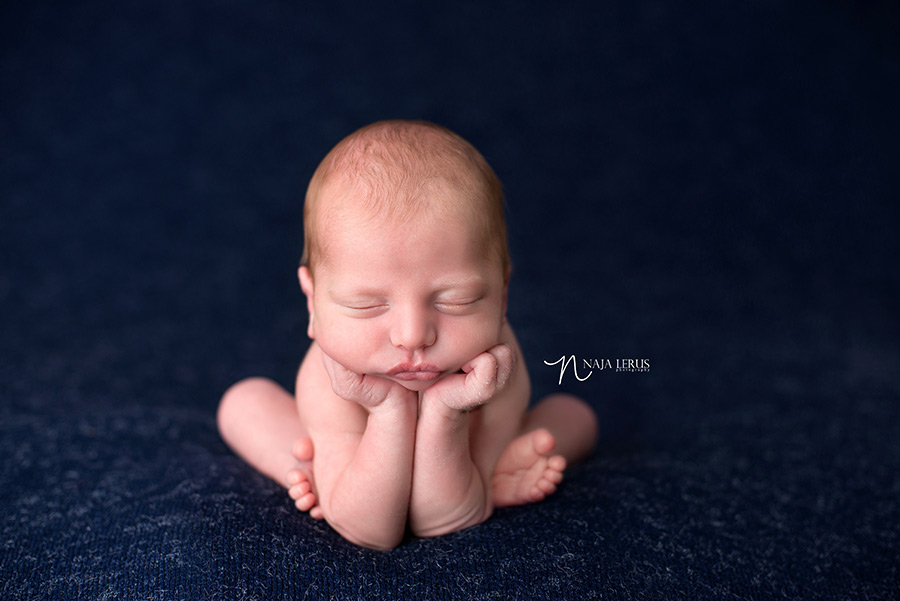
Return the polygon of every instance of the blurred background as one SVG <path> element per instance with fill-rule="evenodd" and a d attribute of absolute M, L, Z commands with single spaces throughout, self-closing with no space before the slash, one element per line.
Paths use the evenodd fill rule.
<path fill-rule="evenodd" d="M 724 482 L 738 474 L 762 483 L 742 506 L 745 515 L 788 494 L 789 508 L 818 507 L 821 524 L 845 523 L 836 538 L 868 560 L 870 582 L 896 581 L 897 526 L 875 537 L 878 526 L 896 520 L 900 378 L 900 278 L 897 270 L 900 137 L 900 10 L 891 2 L 607 2 L 297 3 L 282 1 L 89 1 L 5 3 L 0 11 L 0 411 L 8 446 L 3 475 L 10 515 L 20 515 L 37 490 L 83 497 L 99 486 L 91 474 L 60 488 L 45 472 L 78 471 L 87 455 L 100 473 L 116 451 L 97 445 L 104 434 L 140 450 L 159 444 L 151 459 L 198 452 L 230 458 L 214 431 L 214 410 L 224 388 L 242 377 L 262 374 L 290 386 L 307 343 L 305 309 L 295 274 L 302 249 L 302 199 L 307 181 L 323 156 L 343 135 L 385 117 L 430 119 L 457 131 L 482 151 L 504 182 L 514 270 L 508 315 L 520 337 L 538 396 L 563 388 L 587 398 L 603 423 L 598 458 L 575 481 L 656 452 L 713 467 Z M 647 359 L 649 373 L 594 372 L 584 383 L 543 362 L 573 355 L 582 359 Z M 38 535 L 12 516 L 4 524 L 4 540 Z M 82 451 L 68 463 L 54 463 L 60 439 Z M 132 431 L 147 415 L 171 416 L 142 433 Z M 812 574 L 821 548 L 815 542 L 800 572 Z M 740 529 L 746 535 L 770 522 L 751 518 Z M 857 484 L 844 492 L 821 492 L 848 480 Z M 768 557 L 774 565 L 796 550 Z"/>
<path fill-rule="evenodd" d="M 215 406 L 213 390 L 245 372 L 290 376 L 304 345 L 302 305 L 294 276 L 302 241 L 300 212 L 305 184 L 321 157 L 345 134 L 373 120 L 398 117 L 431 119 L 460 132 L 482 150 L 505 183 L 515 268 L 511 314 L 537 366 L 561 355 L 653 358 L 653 377 L 688 378 L 687 369 L 717 377 L 691 354 L 716 362 L 739 346 L 768 342 L 847 346 L 854 324 L 885 345 L 896 340 L 897 324 L 867 293 L 897 291 L 891 258 L 896 254 L 898 101 L 896 14 L 887 4 L 809 3 L 808 10 L 785 10 L 777 3 L 675 7 L 664 3 L 524 5 L 506 3 L 396 4 L 334 3 L 326 7 L 274 1 L 258 3 L 43 2 L 3 8 L 2 217 L 5 386 L 25 370 L 32 376 L 11 397 L 32 405 L 44 385 L 55 391 L 53 402 L 96 403 L 98 396 Z M 644 376 L 604 380 L 616 389 L 647 385 Z M 698 339 L 725 329 L 715 348 L 697 349 Z M 821 327 L 831 318 L 847 326 L 831 337 Z"/>

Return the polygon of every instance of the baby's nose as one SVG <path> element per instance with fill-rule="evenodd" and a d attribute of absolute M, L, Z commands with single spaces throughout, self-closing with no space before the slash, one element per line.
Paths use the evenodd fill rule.
<path fill-rule="evenodd" d="M 394 346 L 408 350 L 414 350 L 432 345 L 436 338 L 436 329 L 433 321 L 428 311 L 423 309 L 409 309 L 398 313 L 391 331 L 391 341 Z"/>

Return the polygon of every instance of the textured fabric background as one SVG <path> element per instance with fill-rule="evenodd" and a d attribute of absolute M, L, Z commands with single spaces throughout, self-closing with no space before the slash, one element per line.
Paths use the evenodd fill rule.
<path fill-rule="evenodd" d="M 572 2 L 298 3 L 277 0 L 4 2 L 0 19 L 0 599 L 881 599 L 900 598 L 900 294 L 899 257 L 900 11 L 890 2 Z M 427 118 L 455 129 L 483 151 L 505 183 L 514 267 L 509 316 L 522 341 L 537 394 L 563 389 L 582 395 L 597 409 L 603 428 L 596 456 L 571 470 L 558 494 L 538 505 L 501 510 L 479 527 L 434 540 L 411 540 L 388 554 L 359 549 L 294 510 L 285 493 L 232 456 L 216 434 L 213 411 L 224 388 L 245 375 L 266 375 L 289 385 L 306 345 L 303 300 L 294 274 L 300 256 L 302 191 L 317 162 L 338 139 L 365 123 L 388 117 Z M 583 383 L 543 363 L 566 355 L 582 360 L 648 359 L 646 374 L 595 370 Z"/>

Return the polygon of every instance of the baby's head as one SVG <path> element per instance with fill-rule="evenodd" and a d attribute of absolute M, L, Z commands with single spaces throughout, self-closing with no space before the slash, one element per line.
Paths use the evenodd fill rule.
<path fill-rule="evenodd" d="M 482 156 L 467 142 L 444 128 L 421 122 L 392 121 L 373 124 L 343 139 L 323 160 L 309 185 L 304 213 L 305 239 L 304 263 L 298 274 L 309 312 L 308 334 L 325 354 L 353 372 L 392 378 L 410 390 L 422 391 L 438 379 L 456 373 L 462 365 L 499 342 L 504 322 L 509 265 L 500 183 Z"/>
<path fill-rule="evenodd" d="M 500 182 L 482 155 L 464 139 L 447 129 L 428 122 L 396 120 L 378 122 L 357 130 L 335 146 L 319 165 L 308 187 L 304 209 L 304 249 L 302 263 L 314 278 L 316 266 L 328 258 L 328 231 L 330 227 L 340 227 L 341 220 L 352 216 L 358 220 L 361 215 L 375 223 L 413 224 L 423 216 L 465 221 L 473 229 L 474 239 L 481 241 L 486 260 L 496 261 L 504 279 L 508 278 L 510 266 L 503 208 L 503 195 Z"/>

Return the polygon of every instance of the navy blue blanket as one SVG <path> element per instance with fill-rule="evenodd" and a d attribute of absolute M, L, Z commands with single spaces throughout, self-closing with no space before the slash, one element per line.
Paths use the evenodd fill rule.
<path fill-rule="evenodd" d="M 900 210 L 900 9 L 890 2 L 572 2 L 332 3 L 85 0 L 4 3 L 0 16 L 0 598 L 6 599 L 879 599 L 900 598 Z M 338 139 L 365 123 L 395 117 L 430 119 L 461 133 L 484 153 L 505 184 L 514 270 L 508 314 L 522 341 L 537 396 L 564 389 L 590 400 L 603 427 L 595 456 L 570 470 L 558 493 L 541 504 L 504 509 L 478 527 L 432 540 L 411 539 L 388 554 L 360 549 L 294 509 L 286 493 L 231 454 L 215 431 L 214 410 L 225 387 L 247 375 L 269 376 L 289 386 L 306 346 L 304 303 L 297 281 L 303 189 L 317 162 Z M 575 358 L 561 377 L 559 358 Z"/>

